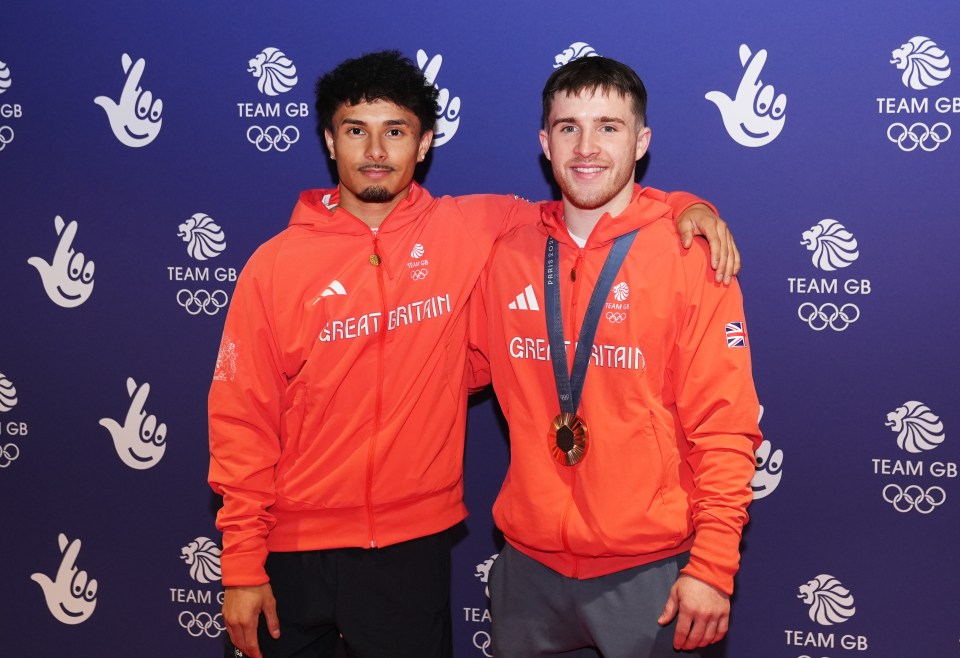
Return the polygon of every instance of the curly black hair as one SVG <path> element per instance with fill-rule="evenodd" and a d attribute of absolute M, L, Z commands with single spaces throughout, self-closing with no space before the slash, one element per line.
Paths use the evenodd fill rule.
<path fill-rule="evenodd" d="M 433 128 L 436 120 L 438 90 L 426 81 L 421 71 L 397 50 L 387 50 L 363 55 L 357 58 L 348 59 L 320 78 L 315 86 L 315 106 L 320 134 L 325 130 L 333 130 L 332 120 L 337 109 L 344 104 L 352 105 L 362 102 L 370 102 L 382 99 L 393 103 L 412 112 L 419 119 L 421 134 Z"/>

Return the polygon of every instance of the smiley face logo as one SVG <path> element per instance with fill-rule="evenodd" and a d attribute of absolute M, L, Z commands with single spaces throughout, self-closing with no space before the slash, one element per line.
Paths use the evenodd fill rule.
<path fill-rule="evenodd" d="M 94 285 L 95 263 L 83 253 L 75 250 L 73 244 L 79 225 L 75 220 L 68 224 L 58 215 L 55 219 L 55 226 L 59 241 L 53 257 L 49 263 L 40 256 L 30 257 L 27 262 L 38 270 L 45 290 L 51 301 L 64 308 L 74 308 L 84 303 L 91 296 Z"/>
<path fill-rule="evenodd" d="M 64 534 L 60 533 L 58 538 L 60 550 L 63 556 L 55 580 L 42 573 L 33 573 L 30 578 L 39 584 L 44 594 L 49 611 L 59 621 L 65 624 L 74 625 L 84 622 L 93 614 L 97 601 L 98 583 L 96 579 L 90 578 L 87 572 L 77 568 L 76 562 L 81 546 L 79 538 L 69 542 Z"/>
<path fill-rule="evenodd" d="M 145 60 L 141 58 L 134 62 L 128 54 L 124 53 L 121 60 L 123 70 L 127 77 L 118 102 L 106 96 L 99 96 L 94 99 L 95 103 L 104 109 L 115 137 L 125 146 L 137 148 L 150 144 L 158 135 L 162 126 L 163 104 L 161 98 L 155 98 L 151 91 L 143 89 L 140 85 L 145 66 Z"/>
<path fill-rule="evenodd" d="M 133 469 L 144 470 L 155 466 L 163 457 L 166 447 L 167 425 L 157 421 L 156 415 L 147 414 L 144 408 L 151 387 L 146 383 L 139 386 L 132 378 L 127 378 L 127 389 L 131 402 L 123 424 L 109 418 L 100 419 L 99 424 L 110 432 L 117 453 L 123 463 Z"/>
<path fill-rule="evenodd" d="M 704 96 L 718 107 L 725 127 L 728 133 L 737 143 L 747 147 L 759 147 L 770 143 L 780 135 L 784 127 L 787 98 L 783 93 L 777 94 L 773 86 L 763 84 L 759 77 L 767 59 L 767 51 L 762 49 L 753 54 L 747 44 L 741 44 L 739 52 L 741 64 L 745 69 L 734 99 L 719 91 L 710 91 Z"/>

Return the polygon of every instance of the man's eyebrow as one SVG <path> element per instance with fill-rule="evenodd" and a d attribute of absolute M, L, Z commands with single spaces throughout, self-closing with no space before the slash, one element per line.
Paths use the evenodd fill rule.
<path fill-rule="evenodd" d="M 622 118 L 613 116 L 601 116 L 592 120 L 592 123 L 615 123 L 625 125 L 628 123 Z M 557 117 L 551 124 L 551 128 L 563 123 L 575 124 L 579 122 L 573 117 Z"/>
<path fill-rule="evenodd" d="M 348 117 L 341 120 L 341 125 L 348 124 L 350 125 L 365 126 L 369 123 L 361 119 L 356 119 Z M 397 119 L 389 119 L 382 122 L 385 125 L 394 125 L 407 126 L 411 124 L 406 119 L 401 118 Z"/>

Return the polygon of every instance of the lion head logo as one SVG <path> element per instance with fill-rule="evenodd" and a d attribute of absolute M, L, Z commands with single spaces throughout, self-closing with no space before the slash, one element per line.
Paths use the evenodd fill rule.
<path fill-rule="evenodd" d="M 822 574 L 799 587 L 798 598 L 810 606 L 808 614 L 811 620 L 826 626 L 842 623 L 853 617 L 855 613 L 854 600 L 848 589 L 841 584 L 839 580 L 830 575 Z"/>
<path fill-rule="evenodd" d="M 903 71 L 902 82 L 906 87 L 916 90 L 922 90 L 939 85 L 949 77 L 951 72 L 949 59 L 944 50 L 927 37 L 917 36 L 902 44 L 900 48 L 893 50 L 890 63 L 895 64 L 898 69 Z"/>
<path fill-rule="evenodd" d="M 198 582 L 205 584 L 221 580 L 220 558 L 221 550 L 213 541 L 205 537 L 198 537 L 182 548 L 180 557 L 190 566 L 190 576 Z"/>
<path fill-rule="evenodd" d="M 252 73 L 258 80 L 257 84 L 260 92 L 270 96 L 276 96 L 289 91 L 296 85 L 298 81 L 296 68 L 291 59 L 275 47 L 268 47 L 248 62 L 248 72 Z"/>
<path fill-rule="evenodd" d="M 475 577 L 479 578 L 482 583 L 488 583 L 490 569 L 499 554 L 493 554 L 492 556 L 476 566 Z M 485 586 L 485 594 L 489 599 L 489 588 Z"/>
<path fill-rule="evenodd" d="M 553 68 L 557 69 L 574 60 L 584 57 L 588 57 L 599 56 L 593 47 L 584 42 L 574 42 L 562 52 L 555 56 L 555 63 Z"/>
<path fill-rule="evenodd" d="M 9 411 L 15 407 L 18 401 L 16 388 L 12 382 L 0 372 L 0 412 L 5 412 Z"/>
<path fill-rule="evenodd" d="M 900 448 L 914 454 L 932 450 L 940 445 L 945 439 L 943 424 L 938 416 L 926 405 L 917 401 L 908 401 L 894 411 L 887 414 L 885 425 L 898 434 L 897 443 Z"/>
<path fill-rule="evenodd" d="M 825 271 L 832 271 L 846 267 L 856 261 L 859 255 L 857 242 L 852 233 L 836 220 L 832 219 L 823 219 L 802 234 L 802 243 L 809 251 L 813 251 L 812 261 L 815 267 Z"/>
<path fill-rule="evenodd" d="M 225 235 L 221 227 L 210 217 L 202 213 L 197 213 L 178 226 L 178 235 L 183 241 L 188 243 L 187 251 L 190 256 L 201 261 L 216 257 L 226 249 Z"/>

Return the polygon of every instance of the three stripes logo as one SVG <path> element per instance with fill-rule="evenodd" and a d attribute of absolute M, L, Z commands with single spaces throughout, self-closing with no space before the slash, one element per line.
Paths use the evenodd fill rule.
<path fill-rule="evenodd" d="M 346 291 L 343 285 L 338 280 L 334 280 L 325 288 L 318 298 L 314 301 L 314 305 L 324 297 L 339 295 L 347 295 Z"/>
<path fill-rule="evenodd" d="M 508 308 L 514 310 L 520 310 L 539 311 L 540 309 L 532 284 L 524 288 L 522 292 L 516 296 L 516 299 L 508 304 Z"/>

